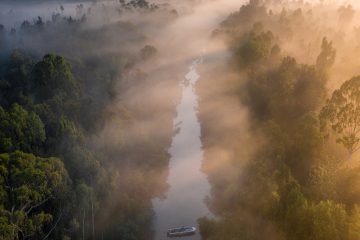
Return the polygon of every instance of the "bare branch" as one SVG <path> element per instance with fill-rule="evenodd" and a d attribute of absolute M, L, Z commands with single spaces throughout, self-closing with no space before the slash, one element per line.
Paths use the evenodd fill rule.
<path fill-rule="evenodd" d="M 42 240 L 44 240 L 48 238 L 51 234 L 53 230 L 57 227 L 57 225 L 62 217 L 62 214 L 64 213 L 61 212 L 57 220 L 54 225 L 47 234 Z"/>
<path fill-rule="evenodd" d="M 25 211 L 26 208 L 29 207 L 32 202 L 31 200 L 29 201 L 27 203 L 26 202 L 22 208 L 21 206 L 21 211 Z"/>
<path fill-rule="evenodd" d="M 45 203 L 46 202 L 53 197 L 51 196 L 47 198 L 37 204 L 30 207 L 26 212 L 26 214 L 29 214 L 33 209 L 38 207 Z"/>

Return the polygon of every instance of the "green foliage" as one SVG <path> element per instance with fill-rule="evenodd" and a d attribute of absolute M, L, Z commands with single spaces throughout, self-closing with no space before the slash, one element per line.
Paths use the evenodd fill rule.
<path fill-rule="evenodd" d="M 285 122 L 292 121 L 312 111 L 316 111 L 322 103 L 326 93 L 325 88 L 325 76 L 314 67 L 306 65 L 299 65 L 294 58 L 285 57 L 279 65 L 274 69 L 267 71 L 254 74 L 248 82 L 244 92 L 244 100 L 249 106 L 255 117 L 261 120 L 265 120 L 270 118 L 278 121 Z"/>
<path fill-rule="evenodd" d="M 166 165 L 168 157 L 164 149 L 167 142 L 155 143 L 153 138 L 143 135 L 142 151 L 138 151 L 140 143 L 128 143 L 126 147 L 123 140 L 103 150 L 90 145 L 89 137 L 99 134 L 103 129 L 107 115 L 104 114 L 109 110 L 106 106 L 119 92 L 117 80 L 121 79 L 117 70 L 125 60 L 116 55 L 84 57 L 74 60 L 75 53 L 71 55 L 71 67 L 69 60 L 53 54 L 45 55 L 38 63 L 24 51 L 16 50 L 9 58 L 1 59 L 0 72 L 0 152 L 12 153 L 15 149 L 41 156 L 55 156 L 61 160 L 72 183 L 57 196 L 52 196 L 28 215 L 20 211 L 18 217 L 22 232 L 31 234 L 27 239 L 41 239 L 51 230 L 49 237 L 53 239 L 75 239 L 100 238 L 101 233 L 106 239 L 148 239 L 151 233 L 153 214 L 150 201 L 156 192 L 162 192 L 158 175 L 158 170 Z M 9 210 L 7 206 L 1 208 L 0 221 L 0 239 L 7 237 L 12 240 L 22 236 L 14 224 L 9 223 Z M 116 181 L 114 175 L 119 174 L 113 169 L 123 169 L 124 165 L 130 169 L 139 169 L 140 173 L 134 177 L 133 181 L 127 181 L 126 176 Z M 124 118 L 130 124 L 128 115 L 133 113 L 123 113 L 111 112 L 111 118 L 118 117 L 121 123 L 118 127 L 123 127 Z M 156 52 L 150 47 L 143 51 L 145 58 L 150 57 Z M 29 34 L 43 31 L 37 27 L 31 28 Z M 28 175 L 29 182 L 36 180 L 34 175 Z M 15 192 L 14 196 L 21 196 L 22 192 Z M 0 192 L 0 199 L 4 196 Z M 125 170 L 122 174 L 127 175 Z"/>
<path fill-rule="evenodd" d="M 358 206 L 355 206 L 355 207 L 350 217 L 350 221 L 349 236 L 349 240 L 356 240 L 360 238 L 360 210 Z"/>
<path fill-rule="evenodd" d="M 274 37 L 271 31 L 265 32 L 258 34 L 252 31 L 249 35 L 248 39 L 242 43 L 235 53 L 235 57 L 239 65 L 244 68 L 255 67 L 265 61 L 268 57 L 271 52 Z"/>
<path fill-rule="evenodd" d="M 234 70 L 235 77 L 227 82 L 229 86 L 223 86 L 225 94 L 237 94 L 238 99 L 247 107 L 250 114 L 250 134 L 255 136 L 253 140 L 255 145 L 261 140 L 259 146 L 245 164 L 235 153 L 237 149 L 223 145 L 216 136 L 211 136 L 211 131 L 204 134 L 205 142 L 211 142 L 209 149 L 220 147 L 224 152 L 229 153 L 229 169 L 235 177 L 229 177 L 225 191 L 219 172 L 213 170 L 208 173 L 212 188 L 212 196 L 208 203 L 216 212 L 217 218 L 212 220 L 205 218 L 199 219 L 200 231 L 203 238 L 210 240 L 233 239 L 278 239 L 298 240 L 302 239 L 323 240 L 331 239 L 344 240 L 352 240 L 359 239 L 359 207 L 360 195 L 358 166 L 353 169 L 344 167 L 345 160 L 341 150 L 333 142 L 329 132 L 325 127 L 330 126 L 337 137 L 337 141 L 346 147 L 351 154 L 360 148 L 358 110 L 360 78 L 356 77 L 344 83 L 339 90 L 335 91 L 330 99 L 326 102 L 327 93 L 326 86 L 331 67 L 335 64 L 336 54 L 332 41 L 323 38 L 320 53 L 317 58 L 312 60 L 309 54 L 298 54 L 314 43 L 303 43 L 306 33 L 311 27 L 306 18 L 311 18 L 311 8 L 295 9 L 289 10 L 284 8 L 280 14 L 271 11 L 269 15 L 259 8 L 267 5 L 267 1 L 253 1 L 224 21 L 217 33 L 224 32 L 232 53 L 232 59 L 230 63 Z M 340 22 L 351 21 L 353 9 L 339 9 Z M 213 132 L 218 133 L 222 129 L 205 118 L 203 123 L 205 132 L 212 127 L 217 128 Z M 292 51 L 298 45 L 297 41 L 301 42 L 299 51 Z M 292 57 L 281 57 L 284 52 Z M 347 20 L 344 11 L 350 14 Z M 313 60 L 317 61 L 314 65 L 310 65 Z M 306 25 L 309 29 L 301 28 Z M 267 32 L 263 29 L 272 30 Z"/>
<path fill-rule="evenodd" d="M 29 77 L 32 70 L 34 64 L 33 59 L 25 54 L 19 50 L 14 50 L 11 54 L 4 70 L 3 76 L 0 81 L 0 101 L 2 106 L 9 107 L 12 103 L 17 102 L 22 104 L 32 100 L 26 97 L 30 92 L 31 86 L 31 82 L 29 81 Z"/>
<path fill-rule="evenodd" d="M 327 200 L 325 199 L 334 200 L 338 200 L 343 196 L 342 201 L 341 202 L 345 203 L 344 199 L 347 198 L 344 193 L 345 188 L 343 186 L 339 192 L 339 183 L 344 180 L 340 180 L 341 176 L 340 177 L 339 166 L 341 165 L 341 161 L 334 156 L 330 156 L 328 155 L 322 159 L 313 164 L 309 169 L 308 176 L 308 193 L 313 199 L 318 200 Z"/>
<path fill-rule="evenodd" d="M 73 74 L 69 63 L 62 57 L 51 54 L 45 56 L 40 62 L 33 64 L 32 59 L 22 52 L 16 50 L 11 56 L 9 63 L 5 65 L 2 73 L 6 83 L 0 90 L 8 97 L 1 99 L 1 104 L 6 107 L 11 106 L 9 112 L 0 106 L 0 147 L 2 152 L 10 152 L 17 150 L 38 154 L 53 155 L 60 157 L 68 172 L 71 179 L 75 182 L 86 182 L 82 184 L 92 190 L 91 198 L 86 197 L 76 197 L 77 187 L 66 189 L 60 199 L 49 196 L 46 201 L 38 207 L 35 216 L 19 211 L 19 223 L 23 224 L 23 231 L 29 232 L 34 238 L 50 228 L 50 224 L 56 224 L 53 235 L 60 237 L 70 235 L 74 237 L 80 237 L 78 233 L 79 229 L 88 228 L 90 220 L 87 216 L 85 227 L 78 228 L 73 223 L 83 220 L 83 211 L 90 212 L 89 201 L 91 201 L 91 212 L 96 215 L 99 195 L 106 191 L 97 189 L 95 194 L 93 187 L 99 187 L 105 180 L 103 171 L 98 161 L 90 151 L 84 146 L 84 131 L 81 125 L 81 112 L 92 106 L 87 106 L 80 100 L 81 94 L 79 86 L 80 82 Z M 2 226 L 4 232 L 11 231 L 13 225 L 7 223 L 8 219 L 2 218 L 5 222 Z M 28 189 L 22 188 L 25 192 L 15 192 L 14 196 L 27 196 Z M 7 206 L 3 209 L 3 216 L 9 216 L 8 212 L 11 211 L 11 207 Z M 23 178 L 36 182 L 35 175 L 28 175 Z M 58 225 L 70 230 L 64 235 Z M 43 190 L 52 190 L 51 186 L 43 186 Z M 20 234 L 16 231 L 10 239 L 13 239 Z M 30 190 L 29 195 L 35 195 Z M 48 208 L 53 209 L 50 213 Z M 30 99 L 35 99 L 35 103 Z M 35 199 L 31 204 L 35 204 Z"/>
<path fill-rule="evenodd" d="M 345 168 L 345 169 L 338 170 L 339 173 L 337 174 L 336 185 L 339 195 L 339 200 L 343 203 L 352 208 L 357 205 L 359 204 L 360 200 L 360 184 L 359 186 L 360 180 L 359 167 L 355 167 L 357 168 L 349 169 Z"/>
<path fill-rule="evenodd" d="M 40 17 L 31 21 L 24 21 L 18 29 L 12 29 L 10 34 L 0 26 L 0 46 L 5 39 L 8 48 L 21 46 L 25 50 L 14 50 L 8 58 L 6 51 L 1 53 L 0 66 L 0 131 L 1 151 L 12 151 L 18 149 L 40 156 L 54 156 L 61 159 L 72 183 L 63 193 L 60 198 L 52 198 L 37 209 L 39 223 L 28 229 L 33 235 L 26 239 L 42 239 L 45 233 L 52 231 L 47 239 L 120 239 L 149 239 L 149 232 L 153 215 L 151 203 L 155 191 L 160 192 L 158 170 L 166 166 L 168 158 L 165 146 L 173 133 L 159 137 L 148 133 L 142 133 L 143 140 L 136 143 L 125 138 L 100 150 L 102 144 L 94 143 L 93 138 L 100 137 L 106 121 L 115 117 L 121 118 L 118 128 L 125 128 L 124 121 L 130 129 L 134 129 L 135 121 L 130 123 L 128 117 L 108 107 L 114 99 L 123 101 L 121 95 L 125 88 L 137 89 L 139 81 L 120 82 L 128 75 L 132 78 L 144 78 L 145 74 L 140 70 L 133 70 L 135 61 L 146 60 L 156 55 L 156 49 L 149 45 L 137 26 L 129 22 L 121 22 L 101 24 L 100 28 L 88 28 L 85 16 L 80 20 L 54 13 L 52 20 L 45 21 Z M 149 14 L 159 8 L 166 11 L 167 19 L 173 18 L 176 13 L 166 6 L 159 6 L 142 0 L 120 1 L 121 8 L 116 9 L 116 14 L 121 14 L 125 11 Z M 7 219 L 0 214 L 0 229 L 5 236 L 14 239 L 13 226 L 7 224 Z M 121 171 L 121 175 L 126 175 L 125 166 L 130 171 L 137 168 L 141 172 L 130 182 L 124 176 L 119 180 L 114 180 L 117 170 Z M 128 44 L 122 44 L 115 52 L 111 46 L 119 46 L 119 42 L 127 42 L 131 39 L 130 45 L 145 46 L 140 52 L 127 51 Z M 76 6 L 76 13 L 92 15 L 90 9 L 105 10 L 99 6 L 89 6 L 87 14 L 83 4 Z M 9 115 L 16 104 L 22 111 L 16 111 L 17 119 Z M 142 121 L 145 117 L 141 108 L 137 114 L 131 113 Z M 65 11 L 63 6 L 59 6 L 61 11 Z M 148 113 L 152 115 L 151 109 L 147 109 Z M 47 54 L 54 52 L 62 55 Z M 29 182 L 35 177 L 30 175 Z"/>
<path fill-rule="evenodd" d="M 10 239 L 28 238 L 38 233 L 41 237 L 43 226 L 52 222 L 53 216 L 51 212 L 43 207 L 54 198 L 62 194 L 63 190 L 69 182 L 68 176 L 61 161 L 56 158 L 45 158 L 37 157 L 31 154 L 27 154 L 17 151 L 10 154 L 0 154 L 0 178 L 1 186 L 0 191 L 1 195 L 0 204 L 0 217 L 1 227 L 0 236 L 7 237 Z"/>
<path fill-rule="evenodd" d="M 287 239 L 295 239 L 293 240 L 308 239 L 324 240 L 329 239 L 338 239 L 338 240 L 346 238 L 347 234 L 347 223 L 348 219 L 347 214 L 343 205 L 335 203 L 331 201 L 323 201 L 317 204 L 309 204 L 306 202 L 298 208 L 295 209 L 288 212 L 287 224 L 285 229 L 287 232 Z"/>
<path fill-rule="evenodd" d="M 324 125 L 330 124 L 332 130 L 336 133 L 337 137 L 337 142 L 341 144 L 348 150 L 349 154 L 353 154 L 355 152 L 359 149 L 360 135 L 359 136 L 360 128 L 360 77 L 354 77 L 343 84 L 339 89 L 334 91 L 331 98 L 329 99 L 324 107 L 321 112 L 320 116 L 322 120 Z"/>
<path fill-rule="evenodd" d="M 10 152 L 16 150 L 21 150 L 27 152 L 39 152 L 42 145 L 46 138 L 45 131 L 43 123 L 37 114 L 33 112 L 29 112 L 19 105 L 15 103 L 9 112 L 7 112 L 0 106 L 0 152 Z"/>
<path fill-rule="evenodd" d="M 64 95 L 64 97 L 72 97 L 76 96 L 78 87 L 76 83 L 75 78 L 72 73 L 70 65 L 63 57 L 52 54 L 49 54 L 44 56 L 43 60 L 35 64 L 33 71 L 33 87 L 32 85 L 33 90 L 36 94 L 36 99 L 41 102 L 50 98 L 56 95 Z"/>
<path fill-rule="evenodd" d="M 235 26 L 240 22 L 245 25 L 244 28 L 247 25 L 251 25 L 255 22 L 262 21 L 267 19 L 267 11 L 265 7 L 261 5 L 259 0 L 252 0 L 248 3 L 250 4 L 245 4 L 241 6 L 240 11 L 234 13 L 229 16 L 226 20 L 221 23 L 221 26 L 226 28 L 230 28 Z"/>
<path fill-rule="evenodd" d="M 313 237 L 315 239 L 323 240 L 327 239 L 331 239 L 338 240 L 343 239 L 347 237 L 347 214 L 345 210 L 345 205 L 335 203 L 331 201 L 323 201 L 311 208 L 312 217 L 311 221 L 313 224 L 313 231 L 315 232 L 309 234 L 309 237 Z"/>

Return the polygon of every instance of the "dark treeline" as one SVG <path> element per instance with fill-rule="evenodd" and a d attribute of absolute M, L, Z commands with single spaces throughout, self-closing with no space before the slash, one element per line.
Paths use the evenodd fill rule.
<path fill-rule="evenodd" d="M 350 57 L 356 58 L 359 44 L 353 41 L 356 34 L 355 10 L 350 6 L 311 5 L 298 1 L 286 3 L 282 1 L 252 1 L 227 18 L 214 33 L 214 37 L 223 39 L 229 47 L 231 58 L 226 66 L 214 66 L 223 71 L 214 75 L 214 69 L 198 87 L 201 96 L 200 113 L 205 151 L 204 171 L 208 173 L 213 195 L 207 200 L 213 212 L 219 217 L 215 220 L 204 218 L 199 219 L 200 228 L 203 239 L 314 239 L 319 240 L 334 239 L 360 239 L 359 210 L 360 199 L 358 158 L 359 140 L 360 79 L 352 67 L 355 63 L 348 61 Z M 247 119 L 247 129 L 239 119 Z M 328 86 L 339 86 L 333 93 Z"/>
<path fill-rule="evenodd" d="M 149 85 L 146 74 L 138 66 L 156 57 L 157 49 L 149 44 L 143 31 L 144 23 L 131 15 L 140 11 L 149 18 L 160 15 L 169 20 L 174 17 L 174 13 L 143 1 L 134 1 L 127 3 L 120 1 L 117 8 L 93 5 L 78 18 L 65 16 L 61 13 L 53 14 L 52 20 L 45 21 L 40 17 L 31 22 L 26 19 L 19 28 L 8 29 L 0 24 L 0 42 L 1 50 L 0 75 L 0 239 L 24 239 L 152 239 L 151 224 L 153 216 L 151 200 L 166 188 L 164 184 L 168 159 L 167 150 L 172 133 L 171 114 L 159 120 L 162 129 L 155 135 L 137 123 L 151 118 L 155 109 L 146 103 L 146 92 L 142 91 Z M 131 92 L 140 104 L 136 105 L 127 98 Z M 114 21 L 107 21 L 110 13 L 119 17 Z M 131 90 L 137 88 L 141 96 Z M 77 10 L 82 11 L 83 6 L 79 5 Z M 146 19 L 148 26 L 154 23 Z"/>

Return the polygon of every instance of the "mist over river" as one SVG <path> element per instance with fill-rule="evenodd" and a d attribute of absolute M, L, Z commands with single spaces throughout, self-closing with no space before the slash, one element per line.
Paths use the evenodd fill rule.
<path fill-rule="evenodd" d="M 197 222 L 198 218 L 207 216 L 211 219 L 212 215 L 205 202 L 206 197 L 210 195 L 210 186 L 206 174 L 202 172 L 203 158 L 203 148 L 201 140 L 201 124 L 198 118 L 198 97 L 195 90 L 196 83 L 202 80 L 198 70 L 204 64 L 202 60 L 215 61 L 224 60 L 227 50 L 212 41 L 210 36 L 212 31 L 219 22 L 234 9 L 242 4 L 237 1 L 227 1 L 226 3 L 217 1 L 210 1 L 194 7 L 191 12 L 182 16 L 171 26 L 159 34 L 161 40 L 157 46 L 164 46 L 168 51 L 164 59 L 175 65 L 176 72 L 185 72 L 179 80 L 182 93 L 180 101 L 176 108 L 176 115 L 173 122 L 175 133 L 173 137 L 171 146 L 168 150 L 170 156 L 168 182 L 169 188 L 164 198 L 154 198 L 153 203 L 155 214 L 154 226 L 155 234 L 155 240 L 162 240 L 167 239 L 166 233 L 168 229 L 186 226 L 197 228 L 196 235 L 182 237 L 182 239 L 201 239 Z M 202 56 L 200 51 L 206 49 Z"/>
<path fill-rule="evenodd" d="M 197 118 L 196 111 L 198 105 L 197 96 L 194 91 L 194 85 L 200 77 L 196 70 L 197 65 L 201 63 L 201 60 L 195 60 L 191 65 L 189 71 L 185 76 L 185 80 L 181 83 L 182 91 L 182 97 L 181 101 L 177 107 L 177 116 L 174 120 L 174 126 L 178 132 L 174 137 L 169 151 L 171 158 L 169 167 L 170 171 L 168 181 L 170 188 L 165 199 L 155 199 L 153 202 L 156 214 L 155 227 L 157 240 L 166 239 L 166 232 L 169 228 L 185 226 L 195 226 L 198 228 L 196 221 L 199 216 L 209 216 L 211 215 L 204 202 L 205 198 L 209 192 L 210 188 L 205 174 L 201 172 L 201 166 L 203 154 L 200 136 L 200 124 Z M 193 236 L 186 237 L 186 239 L 201 239 L 198 232 Z"/>
<path fill-rule="evenodd" d="M 252 240 L 256 239 L 277 240 L 360 240 L 360 62 L 355 60 L 360 56 L 360 0 L 0 0 L 0 240 L 98 240 L 168 240 L 172 237 L 182 240 Z"/>
<path fill-rule="evenodd" d="M 92 186 L 94 173 L 87 169 L 82 170 L 80 179 L 91 176 L 88 185 L 73 186 L 79 199 L 84 199 L 84 206 L 78 207 L 65 219 L 62 212 L 53 212 L 54 224 L 72 222 L 77 229 L 63 234 L 60 230 L 51 234 L 77 236 L 83 239 L 122 239 L 151 239 L 150 234 L 155 233 L 153 240 L 166 240 L 167 229 L 185 226 L 196 227 L 196 234 L 182 238 L 192 240 L 201 240 L 197 219 L 204 217 L 213 217 L 204 200 L 212 194 L 207 175 L 203 172 L 204 148 L 201 139 L 201 124 L 198 118 L 199 98 L 195 89 L 201 79 L 200 73 L 208 62 L 225 60 L 228 52 L 225 46 L 211 40 L 212 32 L 231 12 L 238 10 L 243 1 L 233 0 L 154 0 L 161 8 L 156 11 L 134 7 L 126 10 L 117 0 L 100 2 L 66 2 L 61 1 L 12 3 L 0 2 L 0 22 L 4 35 L 4 45 L 10 54 L 12 49 L 23 49 L 35 56 L 38 62 L 46 53 L 61 54 L 69 64 L 69 73 L 72 68 L 84 94 L 84 112 L 94 111 L 94 115 L 81 116 L 81 124 L 87 124 L 94 118 L 99 117 L 99 130 L 87 125 L 89 129 L 83 144 L 100 161 L 88 166 L 104 166 L 105 171 L 99 170 L 99 179 L 109 179 L 101 189 L 106 189 L 110 193 L 104 193 Z M 65 168 L 71 172 L 74 184 L 84 164 L 72 165 L 71 161 Z M 98 191 L 99 198 L 108 195 L 94 204 L 92 195 Z M 78 161 L 78 157 L 66 156 L 62 159 Z M 29 69 L 29 79 L 35 79 Z M 89 194 L 80 198 L 80 194 Z M 153 220 L 152 209 L 155 215 Z M 80 156 L 93 156 L 84 154 Z"/>

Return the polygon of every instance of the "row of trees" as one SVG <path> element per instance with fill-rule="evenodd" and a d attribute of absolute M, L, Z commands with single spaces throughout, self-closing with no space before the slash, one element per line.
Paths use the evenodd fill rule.
<path fill-rule="evenodd" d="M 348 167 L 349 155 L 353 156 L 359 148 L 359 141 L 360 77 L 354 77 L 347 81 L 328 98 L 327 84 L 337 53 L 331 41 L 326 38 L 322 39 L 320 52 L 312 64 L 301 64 L 284 49 L 280 48 L 282 44 L 287 45 L 292 44 L 291 40 L 283 41 L 284 34 L 276 35 L 278 25 L 267 25 L 269 31 L 257 21 L 266 18 L 283 20 L 284 13 L 268 15 L 265 6 L 256 1 L 252 1 L 238 12 L 229 17 L 216 33 L 226 33 L 232 52 L 231 66 L 238 77 L 232 81 L 238 81 L 229 85 L 226 94 L 235 96 L 249 111 L 250 130 L 254 144 L 261 142 L 260 146 L 252 153 L 246 163 L 235 153 L 231 161 L 231 168 L 235 168 L 238 173 L 231 178 L 209 171 L 209 178 L 212 185 L 212 196 L 209 201 L 209 205 L 220 218 L 216 220 L 205 218 L 199 218 L 200 229 L 203 239 L 314 239 L 318 240 L 333 239 L 360 239 L 359 216 L 360 192 L 356 184 L 360 180 L 357 166 Z M 216 136 L 205 132 L 205 141 L 212 144 L 206 147 L 211 148 L 222 143 L 210 140 Z M 246 26 L 253 24 L 251 28 L 234 31 L 240 20 Z M 211 123 L 204 119 L 205 130 L 209 128 Z M 236 148 L 226 150 L 236 152 Z M 288 22 L 290 28 L 292 23 Z"/>
<path fill-rule="evenodd" d="M 54 14 L 51 21 L 45 21 L 40 17 L 32 22 L 24 21 L 20 28 L 9 30 L 0 25 L 0 86 L 0 239 L 134 239 L 151 239 L 153 211 L 150 200 L 166 188 L 164 181 L 168 157 L 167 149 L 172 135 L 172 122 L 170 118 L 161 118 L 163 130 L 155 136 L 151 133 L 143 131 L 137 124 L 152 117 L 151 107 L 139 109 L 128 104 L 126 96 L 128 89 L 144 89 L 146 75 L 136 67 L 136 63 L 148 61 L 156 55 L 157 49 L 149 44 L 136 23 L 108 20 L 109 11 L 119 17 L 118 10 L 96 4 L 80 19 Z M 146 1 L 132 1 L 124 6 L 133 9 L 150 9 L 153 13 L 156 9 Z M 141 95 L 141 101 L 146 102 L 147 93 L 131 93 Z M 92 27 L 92 18 L 96 18 L 96 27 Z M 77 6 L 77 12 L 83 12 L 83 7 Z M 151 20 L 144 25 L 152 25 Z"/>
<path fill-rule="evenodd" d="M 3 62 L 1 75 L 3 80 L 0 90 L 2 98 L 1 102 L 1 152 L 5 153 L 1 156 L 2 182 L 2 229 L 1 236 L 5 236 L 9 239 L 23 239 L 44 238 L 51 234 L 62 236 L 66 227 L 69 237 L 77 234 L 82 218 L 82 212 L 89 211 L 88 205 L 93 204 L 100 199 L 99 195 L 90 194 L 86 192 L 101 192 L 97 188 L 106 177 L 102 168 L 91 152 L 84 145 L 84 129 L 79 119 L 79 111 L 86 106 L 80 99 L 82 94 L 68 62 L 62 57 L 50 54 L 45 56 L 41 61 L 36 62 L 24 53 L 16 50 L 7 61 Z"/>

